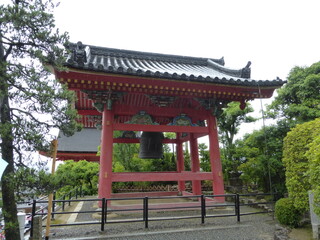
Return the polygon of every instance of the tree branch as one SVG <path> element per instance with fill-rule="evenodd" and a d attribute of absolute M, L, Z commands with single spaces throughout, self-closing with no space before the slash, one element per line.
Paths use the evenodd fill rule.
<path fill-rule="evenodd" d="M 53 127 L 55 126 L 48 123 L 40 121 L 34 117 L 31 113 L 20 109 L 15 108 L 11 108 L 11 111 L 17 111 L 24 114 L 28 116 L 34 121 L 37 123 L 46 125 L 47 128 Z"/>
<path fill-rule="evenodd" d="M 22 158 L 23 156 L 20 150 L 15 146 L 13 146 L 14 149 L 17 154 L 18 154 L 19 158 L 19 165 L 21 165 L 26 166 L 21 162 L 23 161 Z"/>
<path fill-rule="evenodd" d="M 13 46 L 12 48 L 12 45 L 10 45 L 8 49 L 7 49 L 5 54 L 4 55 L 3 60 L 6 61 L 8 56 L 11 54 Z"/>

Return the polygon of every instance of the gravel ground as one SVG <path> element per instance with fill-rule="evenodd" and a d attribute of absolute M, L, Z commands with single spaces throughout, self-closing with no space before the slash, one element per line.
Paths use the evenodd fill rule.
<path fill-rule="evenodd" d="M 236 217 L 206 218 L 204 224 L 201 224 L 201 219 L 197 218 L 181 220 L 153 221 L 149 221 L 149 225 L 146 230 L 144 222 L 124 223 L 115 223 L 105 225 L 105 230 L 101 232 L 100 224 L 94 225 L 69 226 L 63 227 L 57 227 L 51 228 L 50 239 L 82 239 L 86 240 L 95 239 L 134 239 L 158 239 L 179 240 L 196 239 L 203 240 L 207 239 L 236 240 L 269 240 L 273 239 L 276 224 L 271 215 L 265 214 L 253 214 L 255 215 L 242 216 L 238 223 Z M 171 217 L 185 215 L 191 216 L 200 215 L 199 211 L 170 211 L 168 212 L 154 212 L 149 214 L 150 219 L 155 216 L 160 217 Z M 118 219 L 131 219 L 142 218 L 141 213 L 132 213 L 130 214 L 112 214 L 108 217 L 108 221 L 114 221 Z M 79 214 L 74 222 L 98 221 L 100 216 L 97 214 Z M 88 211 L 97 209 L 96 203 L 90 202 L 84 202 L 81 211 Z M 231 213 L 235 211 L 231 208 L 226 208 L 212 211 L 216 214 L 220 212 Z M 242 211 L 256 211 L 248 207 L 241 207 Z"/>

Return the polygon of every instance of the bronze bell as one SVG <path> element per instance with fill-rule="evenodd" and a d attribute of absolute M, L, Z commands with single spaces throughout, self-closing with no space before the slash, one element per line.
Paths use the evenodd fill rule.
<path fill-rule="evenodd" d="M 163 154 L 162 141 L 164 138 L 164 136 L 162 132 L 143 132 L 140 139 L 140 145 L 139 158 L 144 159 L 159 159 L 163 157 Z"/>

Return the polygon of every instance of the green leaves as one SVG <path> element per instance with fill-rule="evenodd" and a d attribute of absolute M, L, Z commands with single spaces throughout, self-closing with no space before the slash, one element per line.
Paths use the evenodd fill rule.
<path fill-rule="evenodd" d="M 76 120 L 77 116 L 77 112 L 71 105 L 74 99 L 74 94 L 68 91 L 65 87 L 55 80 L 44 64 L 48 62 L 53 65 L 61 68 L 64 60 L 62 47 L 68 40 L 68 35 L 65 33 L 61 34 L 55 27 L 52 12 L 54 5 L 51 1 L 34 0 L 36 1 L 20 1 L 19 4 L 14 3 L 0 6 L 0 37 L 1 35 L 0 43 L 4 51 L 4 56 L 0 62 L 4 67 L 0 68 L 1 83 L 8 88 L 2 93 L 9 97 L 11 106 L 11 118 L 6 120 L 6 125 L 10 123 L 13 130 L 13 137 L 19 151 L 27 150 L 28 151 L 39 149 L 44 150 L 54 136 L 50 136 L 51 129 L 55 128 L 59 129 L 68 135 L 72 135 L 75 131 L 79 130 L 80 126 Z"/>
<path fill-rule="evenodd" d="M 292 200 L 288 198 L 283 198 L 279 200 L 278 200 L 275 205 L 275 213 L 276 217 L 280 223 L 291 227 L 295 227 L 299 226 L 300 222 L 302 218 L 302 212 L 301 212 L 297 209 L 295 207 Z"/>
<path fill-rule="evenodd" d="M 234 139 L 235 135 L 239 132 L 239 126 L 243 123 L 255 122 L 253 121 L 257 120 L 247 114 L 253 112 L 253 108 L 248 104 L 244 110 L 241 110 L 238 102 L 232 102 L 228 104 L 228 105 L 218 117 L 218 124 L 219 128 L 220 138 L 225 148 L 222 150 L 223 160 L 224 176 L 227 180 L 231 174 L 238 173 L 238 169 L 237 169 L 240 164 L 239 158 L 235 157 L 235 147 Z"/>
<path fill-rule="evenodd" d="M 309 121 L 314 119 L 320 117 L 320 62 L 315 63 L 309 67 L 296 67 L 292 69 L 289 75 L 288 79 L 288 83 L 283 87 L 277 91 L 278 95 L 273 103 L 269 107 L 269 115 L 273 117 L 284 117 L 288 119 L 293 119 L 299 123 Z"/>
<path fill-rule="evenodd" d="M 297 209 L 302 210 L 308 209 L 308 196 L 307 192 L 310 190 L 318 191 L 318 187 L 320 182 L 319 173 L 320 156 L 319 151 L 320 141 L 318 136 L 320 135 L 320 118 L 303 124 L 298 125 L 289 132 L 284 140 L 283 161 L 286 168 L 286 183 L 290 199 L 293 199 L 294 205 Z"/>
<path fill-rule="evenodd" d="M 317 215 L 320 216 L 320 136 L 316 136 L 313 140 L 308 146 L 309 148 L 305 155 L 308 159 L 309 163 L 309 168 L 308 172 L 307 172 L 312 191 L 314 192 L 314 202 L 315 202 L 314 206 L 314 210 Z M 320 121 L 317 122 L 319 125 Z"/>
<path fill-rule="evenodd" d="M 261 191 L 270 192 L 270 179 L 272 186 L 272 191 L 284 193 L 285 189 L 285 177 L 284 168 L 282 162 L 282 157 L 283 139 L 289 130 L 288 125 L 283 122 L 280 122 L 276 125 L 268 126 L 260 130 L 255 131 L 250 134 L 245 135 L 243 139 L 236 142 L 236 147 L 235 156 L 239 159 L 240 163 L 238 170 L 242 172 L 241 179 L 249 185 L 256 184 Z"/>
<path fill-rule="evenodd" d="M 16 194 L 20 201 L 26 198 L 31 198 L 39 196 L 47 195 L 52 192 L 56 189 L 56 184 L 53 180 L 51 175 L 44 170 L 39 170 L 32 168 L 19 167 L 15 173 L 14 178 Z"/>
<path fill-rule="evenodd" d="M 83 160 L 76 162 L 69 160 L 58 166 L 56 173 L 54 177 L 57 185 L 59 188 L 59 195 L 62 195 L 77 187 L 82 187 L 84 193 L 89 195 L 97 193 L 98 175 L 99 171 L 99 164 L 94 162 L 88 162 Z"/>

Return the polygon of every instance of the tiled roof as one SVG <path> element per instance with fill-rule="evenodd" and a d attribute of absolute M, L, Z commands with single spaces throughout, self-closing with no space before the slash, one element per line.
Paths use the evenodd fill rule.
<path fill-rule="evenodd" d="M 285 82 L 278 78 L 274 80 L 257 81 L 250 79 L 250 70 L 251 61 L 244 68 L 237 70 L 229 69 L 224 66 L 224 59 L 211 59 L 162 54 L 107 48 L 88 45 L 83 45 L 80 41 L 76 44 L 72 43 L 68 46 L 70 53 L 67 59 L 66 66 L 74 68 L 108 73 L 146 77 L 171 79 L 185 81 L 190 81 L 208 83 L 213 83 L 244 86 L 274 86 L 272 87 L 282 86 Z"/>
<path fill-rule="evenodd" d="M 96 153 L 98 150 L 98 146 L 100 145 L 100 141 L 101 131 L 95 128 L 83 128 L 80 132 L 76 132 L 73 136 L 68 137 L 62 134 L 62 132 L 59 133 L 58 142 L 59 140 L 58 148 L 58 152 L 73 152 L 92 153 Z"/>

